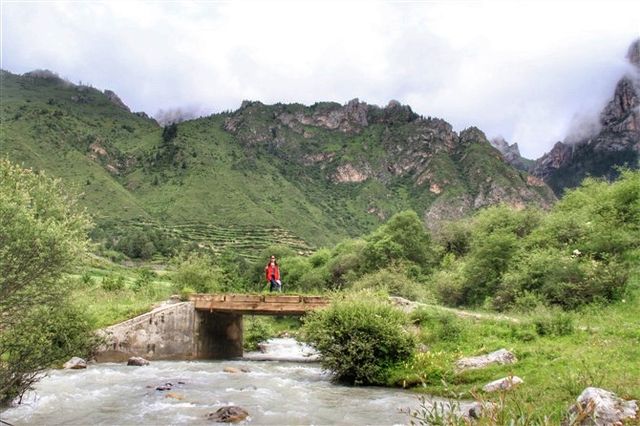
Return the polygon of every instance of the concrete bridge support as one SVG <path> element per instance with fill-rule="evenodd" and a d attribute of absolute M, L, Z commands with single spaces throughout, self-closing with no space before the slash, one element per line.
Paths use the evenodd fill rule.
<path fill-rule="evenodd" d="M 132 319 L 101 330 L 100 334 L 106 339 L 96 356 L 98 362 L 118 362 L 127 360 L 130 356 L 139 356 L 152 360 L 226 359 L 243 356 L 243 323 L 241 314 L 218 312 L 196 311 L 193 302 L 183 302 L 163 306 Z"/>

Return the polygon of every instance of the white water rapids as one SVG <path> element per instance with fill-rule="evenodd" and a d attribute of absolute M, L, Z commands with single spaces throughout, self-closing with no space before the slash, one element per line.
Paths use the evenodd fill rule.
<path fill-rule="evenodd" d="M 309 362 L 310 349 L 298 344 L 292 339 L 271 339 L 266 346 L 267 353 L 249 353 L 244 359 L 229 361 L 152 361 L 149 366 L 135 367 L 114 363 L 90 364 L 86 370 L 51 370 L 23 400 L 23 404 L 8 409 L 0 414 L 1 419 L 14 425 L 153 425 L 176 424 L 216 424 L 206 418 L 207 414 L 227 405 L 237 405 L 247 410 L 251 416 L 242 423 L 260 425 L 327 425 L 331 424 L 368 425 L 408 424 L 410 420 L 407 410 L 419 408 L 416 394 L 403 390 L 372 387 L 349 387 L 332 384 L 318 364 Z M 166 383 L 174 384 L 170 391 L 160 391 L 155 388 Z M 248 371 L 231 373 L 222 371 L 226 366 Z M 266 357 L 287 360 L 258 361 Z"/>

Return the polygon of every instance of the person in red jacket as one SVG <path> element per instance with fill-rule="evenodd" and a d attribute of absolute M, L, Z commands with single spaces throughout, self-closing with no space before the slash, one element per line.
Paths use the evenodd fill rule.
<path fill-rule="evenodd" d="M 280 292 L 281 288 L 280 274 L 279 269 L 275 256 L 271 256 L 270 261 L 265 268 L 265 276 L 267 281 L 270 285 L 270 290 L 271 292 L 275 291 Z"/>

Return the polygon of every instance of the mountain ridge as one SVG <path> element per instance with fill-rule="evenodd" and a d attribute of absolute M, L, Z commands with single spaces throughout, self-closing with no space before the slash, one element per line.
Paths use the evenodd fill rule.
<path fill-rule="evenodd" d="M 215 114 L 164 127 L 144 114 L 132 113 L 115 93 L 69 83 L 49 75 L 17 75 L 1 71 L 3 103 L 0 113 L 4 154 L 11 160 L 59 176 L 82 192 L 83 202 L 100 223 L 151 223 L 177 233 L 180 223 L 202 224 L 213 227 L 236 227 L 228 241 L 207 242 L 200 225 L 190 228 L 191 241 L 216 246 L 245 238 L 250 229 L 281 229 L 301 246 L 320 246 L 369 231 L 398 211 L 414 209 L 431 228 L 442 220 L 460 217 L 485 206 L 503 202 L 520 208 L 526 205 L 549 206 L 556 198 L 542 182 L 508 165 L 478 128 L 470 128 L 456 134 L 445 120 L 420 116 L 394 100 L 382 108 L 355 99 L 344 105 L 323 101 L 310 106 L 295 104 L 266 105 L 247 101 L 235 112 Z M 258 246 L 247 246 L 246 252 Z"/>

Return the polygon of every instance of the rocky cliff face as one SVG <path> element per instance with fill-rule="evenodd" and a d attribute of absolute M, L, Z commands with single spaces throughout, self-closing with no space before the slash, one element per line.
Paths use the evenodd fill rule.
<path fill-rule="evenodd" d="M 401 208 L 412 208 L 422 213 L 427 224 L 434 225 L 440 220 L 456 218 L 488 205 L 504 203 L 519 207 L 531 204 L 547 206 L 556 198 L 543 182 L 515 169 L 505 162 L 479 129 L 471 128 L 457 134 L 445 120 L 417 115 L 409 107 L 392 100 L 386 107 L 370 105 L 355 99 L 345 105 L 322 103 L 306 107 L 302 105 L 264 105 L 258 102 L 245 102 L 240 109 L 226 119 L 223 128 L 236 138 L 249 156 L 269 155 L 285 174 L 295 172 L 297 179 L 316 186 L 329 185 L 328 190 L 347 195 L 349 200 L 332 200 L 338 203 L 349 203 L 383 220 Z"/>
<path fill-rule="evenodd" d="M 527 171 L 531 168 L 533 161 L 525 158 L 521 156 L 518 145 L 517 143 L 510 144 L 502 137 L 497 137 L 490 140 L 491 145 L 499 150 L 506 162 L 507 162 L 519 170 Z"/>
<path fill-rule="evenodd" d="M 532 169 L 532 174 L 543 179 L 560 195 L 566 187 L 575 187 L 587 176 L 614 178 L 617 174 L 616 167 L 621 166 L 640 168 L 640 38 L 631 44 L 627 56 L 632 68 L 628 75 L 621 78 L 616 87 L 613 97 L 600 114 L 600 130 L 594 135 L 567 143 L 558 142 L 549 153 L 538 159 Z"/>

